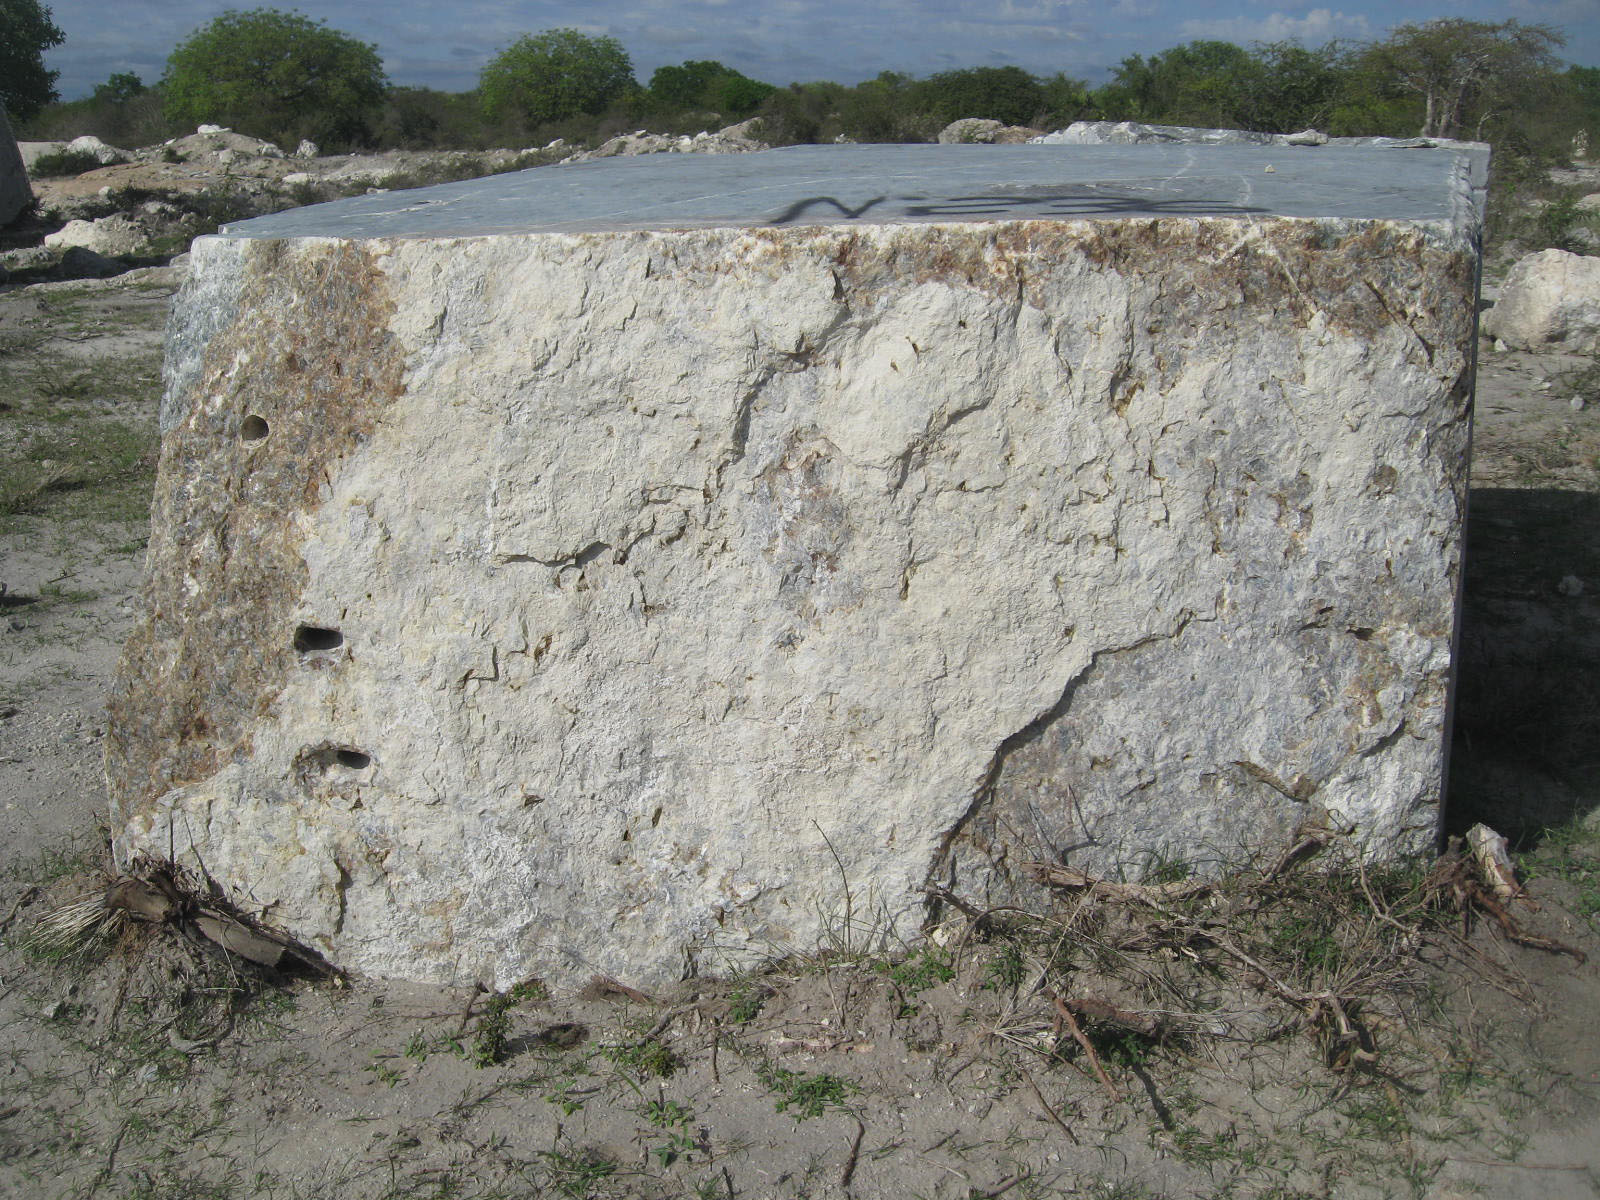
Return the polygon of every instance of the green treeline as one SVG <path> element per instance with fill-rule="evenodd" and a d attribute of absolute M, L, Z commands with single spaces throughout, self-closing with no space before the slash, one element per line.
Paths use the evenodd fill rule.
<path fill-rule="evenodd" d="M 1492 141 L 1500 153 L 1539 162 L 1566 153 L 1580 131 L 1600 140 L 1600 68 L 1564 65 L 1556 56 L 1565 38 L 1549 26 L 1447 19 L 1397 27 L 1383 41 L 1306 46 L 1196 41 L 1123 61 L 1099 88 L 1060 74 L 1039 77 L 1018 67 L 976 67 L 917 78 L 888 71 L 857 85 L 815 82 L 776 87 L 712 60 L 660 67 L 642 84 L 622 43 L 561 28 L 523 36 L 488 63 L 473 91 L 458 93 L 391 84 L 375 48 L 299 14 L 258 9 L 225 13 L 174 48 L 162 79 L 149 85 L 133 75 L 115 74 L 83 101 L 53 102 L 52 73 L 34 72 L 32 94 L 6 98 L 26 138 L 62 139 L 90 132 L 115 145 L 153 144 L 212 121 L 292 148 L 307 137 L 329 152 L 359 149 L 463 149 L 597 141 L 627 130 L 685 133 L 758 117 L 757 135 L 772 143 L 930 141 L 951 121 L 970 116 L 1048 131 L 1078 120 L 1122 120 L 1283 132 L 1315 127 L 1332 135 L 1445 136 Z M 39 13 L 37 0 L 0 0 L 0 12 L 19 5 Z"/>

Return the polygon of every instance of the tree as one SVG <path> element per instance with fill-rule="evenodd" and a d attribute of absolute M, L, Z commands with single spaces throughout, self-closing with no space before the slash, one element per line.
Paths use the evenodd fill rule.
<path fill-rule="evenodd" d="M 1525 25 L 1515 20 L 1493 23 L 1456 18 L 1444 18 L 1396 27 L 1387 39 L 1370 47 L 1364 57 L 1366 66 L 1378 80 L 1422 100 L 1421 137 L 1482 136 L 1485 124 L 1552 85 L 1557 64 L 1554 51 L 1566 43 L 1562 33 L 1545 25 Z"/>
<path fill-rule="evenodd" d="M 1198 40 L 1161 52 L 1146 59 L 1136 54 L 1122 61 L 1110 82 L 1096 97 L 1109 118 L 1216 127 L 1245 126 L 1246 99 L 1253 93 L 1262 65 L 1246 50 L 1229 42 Z"/>
<path fill-rule="evenodd" d="M 754 113 L 768 97 L 778 90 L 774 85 L 746 77 L 740 73 L 731 71 L 714 82 L 711 94 L 714 109 L 725 116 L 734 117 L 746 117 Z"/>
<path fill-rule="evenodd" d="M 1093 109 L 1093 101 L 1087 84 L 1081 80 L 1058 73 L 1041 81 L 1043 105 L 1046 128 L 1059 128 L 1089 116 Z"/>
<path fill-rule="evenodd" d="M 662 66 L 652 74 L 648 90 L 651 105 L 660 112 L 681 112 L 687 110 L 711 110 L 730 116 L 745 116 L 755 111 L 776 89 L 771 85 L 754 80 L 714 60 L 685 61 L 680 66 Z"/>
<path fill-rule="evenodd" d="M 884 70 L 876 77 L 839 92 L 836 99 L 834 116 L 839 126 L 838 132 L 853 141 L 872 143 L 896 143 L 927 140 L 929 119 L 921 108 L 917 90 L 921 86 L 906 75 Z"/>
<path fill-rule="evenodd" d="M 1247 128 L 1265 132 L 1292 132 L 1311 127 L 1325 129 L 1348 84 L 1350 73 L 1348 63 L 1349 51 L 1345 45 L 1335 41 L 1313 51 L 1291 43 L 1256 44 L 1251 51 L 1257 66 L 1254 82 L 1255 88 L 1246 112 Z"/>
<path fill-rule="evenodd" d="M 830 119 L 848 90 L 833 81 L 806 84 L 792 83 L 788 88 L 775 91 L 763 103 L 760 114 L 764 139 L 776 145 L 807 144 L 820 142 L 829 132 Z"/>
<path fill-rule="evenodd" d="M 93 87 L 92 98 L 95 102 L 111 104 L 124 104 L 147 91 L 139 75 L 131 73 L 113 73 L 105 83 Z"/>
<path fill-rule="evenodd" d="M 42 52 L 64 42 L 64 33 L 53 24 L 51 10 L 35 0 L 0 0 L 0 103 L 14 120 L 27 120 L 59 97 L 54 84 L 60 72 L 45 69 Z"/>
<path fill-rule="evenodd" d="M 712 60 L 686 61 L 680 65 L 660 67 L 652 74 L 648 88 L 652 103 L 663 110 L 680 110 L 704 107 L 712 85 L 731 70 L 719 62 Z"/>
<path fill-rule="evenodd" d="M 937 73 L 916 86 L 917 101 L 946 122 L 968 117 L 998 120 L 1007 125 L 1028 125 L 1039 117 L 1047 105 L 1045 89 L 1038 79 L 1018 66 L 970 68 Z"/>
<path fill-rule="evenodd" d="M 252 135 L 289 144 L 302 138 L 343 145 L 365 143 L 388 86 L 377 49 L 299 14 L 262 8 L 246 11 L 228 11 L 194 33 L 171 53 L 162 85 L 168 117 L 177 121 L 218 123 Z"/>
<path fill-rule="evenodd" d="M 524 36 L 493 59 L 483 70 L 478 88 L 484 111 L 490 121 L 516 115 L 532 126 L 585 114 L 599 114 L 614 100 L 636 88 L 630 59 L 618 40 L 605 36 L 589 36 L 568 27 Z"/>

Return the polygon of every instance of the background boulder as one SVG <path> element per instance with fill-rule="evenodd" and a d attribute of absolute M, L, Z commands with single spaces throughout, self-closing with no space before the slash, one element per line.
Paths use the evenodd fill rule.
<path fill-rule="evenodd" d="M 1512 268 L 1500 290 L 1499 301 L 1482 316 L 1482 332 L 1520 350 L 1559 348 L 1578 353 L 1600 353 L 1600 257 L 1574 254 L 1558 249 L 1548 249 L 1522 258 Z"/>
<path fill-rule="evenodd" d="M 60 230 L 44 237 L 44 245 L 51 248 L 82 247 L 101 255 L 118 256 L 137 253 L 148 240 L 147 232 L 138 222 L 120 213 L 96 220 L 71 220 Z"/>

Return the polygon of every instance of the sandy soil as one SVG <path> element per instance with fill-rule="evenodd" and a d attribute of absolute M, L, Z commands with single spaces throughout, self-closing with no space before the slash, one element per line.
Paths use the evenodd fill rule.
<path fill-rule="evenodd" d="M 43 493 L 32 511 L 0 515 L 0 1174 L 0 1194 L 28 1197 L 700 1196 L 705 1197 L 1273 1196 L 1586 1197 L 1600 1194 L 1600 923 L 1598 702 L 1592 668 L 1600 650 L 1600 411 L 1573 409 L 1561 374 L 1583 364 L 1562 357 L 1486 353 L 1481 364 L 1452 825 L 1479 819 L 1527 839 L 1522 863 L 1538 906 L 1515 904 L 1517 920 L 1589 957 L 1512 944 L 1495 920 L 1479 919 L 1464 938 L 1378 915 L 1339 951 L 1384 944 L 1369 973 L 1342 976 L 1372 990 L 1362 1021 L 1378 1057 L 1360 1070 L 1238 961 L 1083 897 L 1044 923 L 946 930 L 945 947 L 906 958 L 861 927 L 841 928 L 835 951 L 741 982 L 692 981 L 664 998 L 604 991 L 564 1001 L 267 974 L 167 932 L 131 928 L 66 962 L 28 948 L 27 933 L 50 908 L 104 886 L 103 698 L 137 608 L 144 532 L 135 508 L 108 519 L 91 486 Z M 102 284 L 46 285 L 0 292 L 0 455 L 39 435 L 43 389 L 75 365 L 120 383 L 71 393 L 74 413 L 154 429 L 161 318 L 175 277 L 141 272 Z M 1048 992 L 1163 1014 L 1159 1037 L 1097 1037 L 1100 1079 Z M 1278 928 L 1230 908 L 1245 928 L 1305 963 L 1317 898 L 1299 881 Z"/>

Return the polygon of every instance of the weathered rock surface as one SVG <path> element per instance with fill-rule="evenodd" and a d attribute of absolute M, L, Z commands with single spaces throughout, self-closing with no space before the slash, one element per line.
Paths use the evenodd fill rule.
<path fill-rule="evenodd" d="M 101 255 L 114 256 L 137 253 L 149 240 L 148 231 L 136 220 L 120 213 L 95 220 L 73 220 L 43 239 L 44 246 L 54 249 L 82 247 Z"/>
<path fill-rule="evenodd" d="M 821 148 L 713 158 L 635 158 L 345 202 L 250 222 L 197 242 L 171 334 L 146 620 L 128 645 L 111 708 L 108 760 L 118 858 L 176 855 L 349 969 L 422 979 L 581 982 L 598 973 L 641 988 L 853 934 L 845 919 L 916 932 L 930 881 L 980 902 L 1025 894 L 1024 860 L 1138 874 L 1156 856 L 1204 869 L 1326 818 L 1376 857 L 1428 847 L 1436 829 L 1464 506 L 1480 155 L 1322 149 L 1262 174 L 1262 152 L 1248 147 L 921 147 Z"/>
<path fill-rule="evenodd" d="M 1311 128 L 1294 133 L 1269 133 L 1243 130 L 1155 125 L 1129 121 L 1081 121 L 1031 140 L 1040 144 L 1092 146 L 1119 145 L 1188 145 L 1286 147 L 1307 147 L 1334 146 L 1415 149 L 1447 148 L 1471 152 L 1477 144 L 1448 139 L 1365 137 L 1332 137 Z"/>
<path fill-rule="evenodd" d="M 66 143 L 64 149 L 69 152 L 79 153 L 91 156 L 102 165 L 106 165 L 126 161 L 129 156 L 128 152 L 110 145 L 93 135 L 82 135 Z"/>
<path fill-rule="evenodd" d="M 752 130 L 759 123 L 752 119 L 715 132 L 701 131 L 693 135 L 675 136 L 649 133 L 643 130 L 611 138 L 592 150 L 575 153 L 562 160 L 564 164 L 587 162 L 616 157 L 664 153 L 691 153 L 714 154 L 741 153 L 769 149 L 768 145 L 754 136 Z"/>
<path fill-rule="evenodd" d="M 936 139 L 939 144 L 1020 144 L 1042 136 L 1041 130 L 1018 126 L 1007 126 L 998 120 L 978 118 L 963 118 L 952 122 L 941 130 Z"/>
<path fill-rule="evenodd" d="M 0 105 L 0 226 L 10 223 L 32 203 L 33 196 L 26 170 L 4 108 Z"/>
<path fill-rule="evenodd" d="M 1081 121 L 1072 123 L 1065 129 L 1042 135 L 1038 140 L 1044 144 L 1073 145 L 1127 145 L 1150 144 L 1271 145 L 1280 144 L 1281 135 L 1231 129 L 1213 129 L 1145 124 L 1131 121 Z"/>
<path fill-rule="evenodd" d="M 1600 257 L 1573 254 L 1555 248 L 1529 255 L 1515 263 L 1500 288 L 1497 303 L 1483 314 L 1483 332 L 1511 347 L 1524 350 L 1562 348 L 1575 353 L 1600 353 Z"/>

